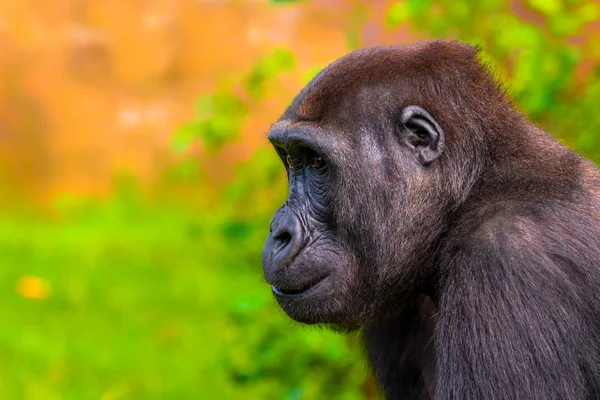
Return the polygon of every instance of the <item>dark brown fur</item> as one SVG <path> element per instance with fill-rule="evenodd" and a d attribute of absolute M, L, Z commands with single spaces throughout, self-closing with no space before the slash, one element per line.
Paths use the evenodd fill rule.
<path fill-rule="evenodd" d="M 330 162 L 326 178 L 310 178 L 313 172 L 290 171 L 290 197 L 282 210 L 301 230 L 286 229 L 277 215 L 265 251 L 265 276 L 274 287 L 305 288 L 308 277 L 327 276 L 305 294 L 277 297 L 282 307 L 293 318 L 306 323 L 326 323 L 342 329 L 362 328 L 370 361 L 389 399 L 600 399 L 600 172 L 588 161 L 560 144 L 517 111 L 486 69 L 477 60 L 477 49 L 461 43 L 437 41 L 402 47 L 378 47 L 355 51 L 328 66 L 298 95 L 269 135 L 281 154 L 309 147 Z M 407 128 L 398 122 L 401 111 L 416 104 L 434 117 L 445 136 L 442 154 L 431 164 L 419 164 L 400 139 Z M 292 238 L 303 237 L 296 258 L 274 262 L 272 241 L 285 228 Z"/>

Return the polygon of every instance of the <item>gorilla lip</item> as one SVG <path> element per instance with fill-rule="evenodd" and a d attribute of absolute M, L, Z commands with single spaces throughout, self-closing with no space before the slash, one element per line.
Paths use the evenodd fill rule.
<path fill-rule="evenodd" d="M 315 288 L 323 281 L 329 276 L 325 275 L 309 282 L 305 284 L 298 288 L 283 288 L 272 285 L 272 291 L 276 296 L 290 298 L 298 297 L 310 291 Z"/>

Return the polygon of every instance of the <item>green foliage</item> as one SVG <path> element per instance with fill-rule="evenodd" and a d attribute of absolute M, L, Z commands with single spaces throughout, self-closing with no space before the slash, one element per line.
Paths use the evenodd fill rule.
<path fill-rule="evenodd" d="M 244 79 L 243 82 L 244 87 L 252 100 L 256 101 L 264 97 L 264 85 L 268 80 L 276 78 L 281 72 L 291 69 L 294 65 L 294 56 L 290 51 L 282 49 L 275 49 L 272 55 L 261 59 L 257 62 Z"/>
<path fill-rule="evenodd" d="M 225 141 L 234 139 L 238 137 L 240 124 L 247 113 L 247 108 L 243 101 L 237 96 L 231 93 L 226 89 L 217 91 L 213 94 L 202 94 L 197 101 L 195 111 L 195 119 L 181 126 L 176 133 L 173 142 L 174 149 L 180 151 L 186 150 L 194 140 L 200 138 L 209 151 L 217 151 Z"/>
<path fill-rule="evenodd" d="M 516 102 L 528 115 L 564 141 L 595 161 L 600 161 L 600 142 L 594 139 L 600 123 L 596 110 L 600 100 L 598 93 L 598 71 L 594 72 L 585 86 L 576 79 L 576 70 L 584 56 L 598 58 L 599 54 L 582 53 L 581 47 L 572 44 L 569 38 L 581 31 L 585 25 L 598 19 L 600 15 L 600 4 L 574 0 L 527 0 L 527 6 L 544 17 L 545 23 L 539 26 L 527 22 L 514 15 L 511 1 L 487 0 L 479 2 L 464 0 L 408 0 L 391 5 L 386 15 L 387 26 L 394 27 L 406 22 L 412 28 L 435 37 L 458 39 L 484 46 L 486 57 L 496 68 Z"/>
<path fill-rule="evenodd" d="M 350 343 L 334 333 L 311 330 L 289 322 L 274 302 L 268 287 L 260 278 L 260 254 L 264 228 L 217 212 L 190 213 L 174 205 L 148 206 L 129 188 L 107 204 L 89 199 L 62 198 L 58 220 L 43 220 L 0 216 L 0 302 L 0 318 L 5 322 L 0 329 L 0 399 L 78 399 L 99 398 L 148 399 L 246 399 L 277 398 L 281 399 L 360 398 L 366 373 L 355 338 Z M 32 276 L 45 281 L 51 290 L 47 298 L 26 298 L 15 289 L 23 276 Z"/>
<path fill-rule="evenodd" d="M 546 15 L 553 15 L 558 13 L 562 11 L 563 7 L 562 1 L 558 0 L 528 0 L 527 2 L 533 9 L 542 13 Z"/>
<path fill-rule="evenodd" d="M 233 79 L 222 79 L 219 86 L 214 92 L 201 94 L 196 103 L 195 114 L 192 120 L 184 124 L 176 131 L 172 143 L 173 150 L 180 152 L 186 150 L 195 140 L 200 140 L 206 149 L 211 152 L 216 152 L 228 141 L 234 140 L 239 137 L 241 125 L 250 112 L 252 104 L 264 98 L 264 86 L 266 81 L 273 79 L 279 74 L 292 68 L 294 64 L 294 56 L 290 51 L 283 49 L 276 49 L 272 54 L 259 60 L 254 66 L 240 81 Z"/>

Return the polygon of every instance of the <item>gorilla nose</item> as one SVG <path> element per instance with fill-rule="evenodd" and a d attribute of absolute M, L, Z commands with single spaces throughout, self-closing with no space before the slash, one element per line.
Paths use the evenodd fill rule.
<path fill-rule="evenodd" d="M 299 219 L 291 212 L 278 214 L 273 221 L 271 227 L 271 231 L 265 247 L 265 257 L 267 262 L 273 270 L 292 262 L 302 248 L 303 238 L 301 225 Z"/>

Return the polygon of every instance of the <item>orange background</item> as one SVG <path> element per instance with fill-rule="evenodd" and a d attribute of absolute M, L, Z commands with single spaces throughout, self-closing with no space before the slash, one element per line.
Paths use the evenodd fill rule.
<path fill-rule="evenodd" d="M 346 31 L 352 31 L 353 12 L 364 21 L 358 33 L 364 45 L 408 42 L 415 39 L 404 29 L 389 31 L 381 23 L 389 2 L 375 1 L 368 7 L 355 1 L 322 1 L 274 6 L 266 1 L 229 2 L 178 0 L 160 1 L 4 0 L 0 12 L 0 169 L 4 196 L 47 200 L 65 192 L 80 195 L 109 193 L 114 174 L 129 173 L 150 186 L 172 159 L 169 142 L 176 127 L 190 118 L 197 95 L 215 87 L 220 77 L 242 73 L 251 67 L 255 59 L 277 47 L 292 48 L 296 57 L 297 71 L 324 66 L 348 50 Z M 254 146 L 262 141 L 264 132 L 303 83 L 299 77 L 291 81 L 260 108 L 245 124 L 243 142 L 225 149 L 221 160 L 236 159 L 250 154 Z"/>

